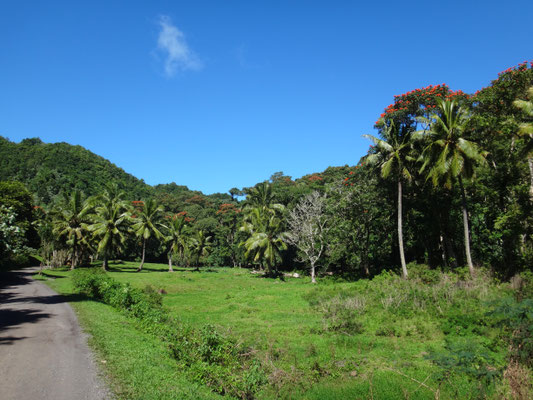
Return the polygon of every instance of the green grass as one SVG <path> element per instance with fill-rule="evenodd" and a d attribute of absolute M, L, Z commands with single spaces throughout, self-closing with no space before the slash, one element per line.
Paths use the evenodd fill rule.
<path fill-rule="evenodd" d="M 170 274 L 164 264 L 146 264 L 142 272 L 136 273 L 136 263 L 111 264 L 109 275 L 113 278 L 139 288 L 149 285 L 165 291 L 164 304 L 174 316 L 185 323 L 198 327 L 208 324 L 214 324 L 256 350 L 256 356 L 268 370 L 270 383 L 258 394 L 258 398 L 323 399 L 369 398 L 380 399 L 433 399 L 435 394 L 423 385 L 438 388 L 437 369 L 425 356 L 432 350 L 442 350 L 447 336 L 443 333 L 442 322 L 446 317 L 446 308 L 440 317 L 429 311 L 430 305 L 420 304 L 421 312 L 416 312 L 418 305 L 407 304 L 404 308 L 385 309 L 381 301 L 386 295 L 372 292 L 372 287 L 363 282 L 336 282 L 331 279 L 319 281 L 319 285 L 311 285 L 308 278 L 288 278 L 284 281 L 263 278 L 243 269 L 217 268 L 198 272 L 181 268 Z M 92 344 L 107 362 L 104 366 L 114 387 L 123 398 L 155 399 L 216 397 L 206 390 L 187 382 L 173 366 L 174 362 L 156 339 L 135 329 L 126 317 L 107 306 L 89 301 L 82 301 L 74 304 L 84 328 L 93 336 Z M 359 296 L 367 302 L 366 311 L 359 316 L 363 332 L 352 335 L 325 330 L 323 314 L 319 308 L 310 306 L 311 302 L 344 294 Z M 453 381 L 440 386 L 440 398 L 477 398 L 478 383 L 463 376 L 454 376 Z M 481 290 L 470 297 L 450 286 L 451 294 L 464 297 L 465 308 L 484 307 L 483 299 L 501 295 L 505 291 L 495 287 Z M 47 282 L 61 293 L 70 293 L 70 279 L 56 279 Z M 69 277 L 69 271 L 47 271 L 47 277 Z M 462 337 L 477 339 L 476 333 L 465 332 Z M 504 356 L 504 350 L 500 347 L 495 354 L 501 360 Z M 490 337 L 494 332 L 483 332 L 478 338 Z M 403 289 L 417 292 L 416 286 Z"/>
<path fill-rule="evenodd" d="M 89 300 L 79 300 L 71 303 L 77 314 L 81 325 L 90 336 L 89 343 L 96 353 L 96 361 L 100 366 L 104 373 L 107 383 L 119 399 L 159 400 L 168 399 L 215 399 L 221 397 L 214 394 L 208 389 L 186 380 L 176 367 L 175 362 L 169 355 L 167 349 L 153 336 L 142 333 L 134 327 L 134 322 L 117 311 L 110 306 Z M 72 294 L 72 287 L 69 279 L 57 279 L 67 276 L 70 272 L 55 270 L 46 272 L 43 279 L 50 278 L 45 282 L 58 292 L 67 295 Z"/>

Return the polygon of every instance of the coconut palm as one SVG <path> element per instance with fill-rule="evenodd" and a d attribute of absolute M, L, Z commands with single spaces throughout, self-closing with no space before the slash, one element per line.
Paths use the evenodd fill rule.
<path fill-rule="evenodd" d="M 477 145 L 464 137 L 464 130 L 469 115 L 465 109 L 457 105 L 455 101 L 448 101 L 439 102 L 437 113 L 428 119 L 423 118 L 420 120 L 428 125 L 428 129 L 424 136 L 428 143 L 419 159 L 423 163 L 420 172 L 426 172 L 427 179 L 431 180 L 435 186 L 442 184 L 446 188 L 450 189 L 455 181 L 459 183 L 461 194 L 464 231 L 464 241 L 467 264 L 472 277 L 474 273 L 474 269 L 471 256 L 470 245 L 468 215 L 466 197 L 462 178 L 469 179 L 473 177 L 475 166 L 485 162 L 486 152 L 480 150 Z"/>
<path fill-rule="evenodd" d="M 515 100 L 513 104 L 518 108 L 522 110 L 526 117 L 530 119 L 530 122 L 523 121 L 525 122 L 520 123 L 518 132 L 519 136 L 524 137 L 526 141 L 524 151 L 527 157 L 530 173 L 530 187 L 529 192 L 531 201 L 533 201 L 533 122 L 531 122 L 533 119 L 533 86 L 528 89 L 528 95 L 529 101 L 525 100 Z"/>
<path fill-rule="evenodd" d="M 165 240 L 168 246 L 168 254 L 169 272 L 173 272 L 172 263 L 172 256 L 177 255 L 183 258 L 187 245 L 187 241 L 184 233 L 184 229 L 186 225 L 184 217 L 174 216 L 166 227 L 167 234 Z"/>
<path fill-rule="evenodd" d="M 285 242 L 288 238 L 286 233 L 282 231 L 282 220 L 275 213 L 267 212 L 262 212 L 261 208 L 252 208 L 249 212 L 240 230 L 250 234 L 250 237 L 242 244 L 246 249 L 245 256 L 252 258 L 254 262 L 259 262 L 261 266 L 265 268 L 267 275 L 272 276 L 276 271 L 277 260 L 281 258 L 281 250 L 286 250 L 287 246 Z"/>
<path fill-rule="evenodd" d="M 201 257 L 207 257 L 211 249 L 212 244 L 211 241 L 211 236 L 206 236 L 203 230 L 197 231 L 195 236 L 191 238 L 190 243 L 190 248 L 193 259 L 192 261 L 196 264 L 196 270 L 199 271 L 199 265 Z"/>
<path fill-rule="evenodd" d="M 285 207 L 281 204 L 274 203 L 274 199 L 272 191 L 272 186 L 267 182 L 262 182 L 251 188 L 247 190 L 247 195 L 244 207 L 245 214 L 248 209 L 256 208 L 260 208 L 262 212 L 275 213 L 283 212 Z"/>
<path fill-rule="evenodd" d="M 148 199 L 136 213 L 132 227 L 134 234 L 138 237 L 142 239 L 142 257 L 141 262 L 137 270 L 137 272 L 141 271 L 145 261 L 146 244 L 147 240 L 154 236 L 157 238 L 162 238 L 163 236 L 159 229 L 161 226 L 161 220 L 163 211 L 163 207 L 157 203 L 154 199 Z"/>
<path fill-rule="evenodd" d="M 367 158 L 367 163 L 379 166 L 383 178 L 387 178 L 390 174 L 394 175 L 397 182 L 397 188 L 398 198 L 397 202 L 398 212 L 397 224 L 398 236 L 398 241 L 403 278 L 407 280 L 408 274 L 404 253 L 403 236 L 402 207 L 402 187 L 403 180 L 412 181 L 412 175 L 410 171 L 411 162 L 415 161 L 413 154 L 413 148 L 410 128 L 406 127 L 398 127 L 392 120 L 388 121 L 381 119 L 380 124 L 383 128 L 381 133 L 383 138 L 382 140 L 371 135 L 362 135 L 375 143 L 375 153 L 370 154 Z"/>
<path fill-rule="evenodd" d="M 53 230 L 54 234 L 64 239 L 71 252 L 71 269 L 75 268 L 81 260 L 83 255 L 83 251 L 87 246 L 89 217 L 92 207 L 86 200 L 81 191 L 76 190 L 69 196 L 64 192 L 60 202 L 52 213 L 54 220 L 54 226 Z"/>
<path fill-rule="evenodd" d="M 129 226 L 130 214 L 128 204 L 124 199 L 125 193 L 120 191 L 115 185 L 105 190 L 104 194 L 98 196 L 93 199 L 93 204 L 95 204 L 95 213 L 93 216 L 93 223 L 88 227 L 98 239 L 98 244 L 97 251 L 103 258 L 102 268 L 107 271 L 108 265 L 108 260 L 111 255 L 113 250 L 120 247 L 124 243 Z"/>

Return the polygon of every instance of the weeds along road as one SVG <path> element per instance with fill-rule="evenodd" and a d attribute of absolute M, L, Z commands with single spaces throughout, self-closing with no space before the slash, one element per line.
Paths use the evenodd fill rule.
<path fill-rule="evenodd" d="M 36 268 L 0 273 L 0 400 L 98 400 L 111 398 L 98 376 L 86 338 L 79 326 L 76 316 L 65 297 L 59 295 L 45 285 L 31 278 Z"/>

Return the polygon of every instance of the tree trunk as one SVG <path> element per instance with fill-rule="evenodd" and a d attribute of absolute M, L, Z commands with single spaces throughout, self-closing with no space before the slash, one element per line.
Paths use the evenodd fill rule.
<path fill-rule="evenodd" d="M 144 264 L 145 258 L 145 251 L 146 239 L 143 238 L 142 256 L 141 263 L 139 266 L 137 270 L 137 272 L 141 271 Z"/>
<path fill-rule="evenodd" d="M 401 179 L 398 179 L 398 239 L 400 255 L 400 259 L 402 268 L 402 276 L 404 279 L 408 279 L 408 274 L 405 260 L 403 242 L 402 219 L 402 186 Z"/>
<path fill-rule="evenodd" d="M 475 276 L 474 275 L 474 269 L 471 257 L 470 245 L 469 230 L 468 216 L 466 199 L 465 192 L 461 176 L 459 176 L 459 182 L 461 191 L 462 201 L 462 207 L 464 230 L 464 238 L 466 257 L 469 270 L 471 277 Z"/>
<path fill-rule="evenodd" d="M 311 281 L 312 283 L 316 283 L 315 267 L 315 263 L 313 262 L 311 262 Z"/>
<path fill-rule="evenodd" d="M 369 230 L 367 226 L 366 232 L 365 245 L 363 252 L 362 261 L 364 271 L 366 276 L 368 277 L 370 276 L 368 258 L 369 241 L 370 229 Z"/>
<path fill-rule="evenodd" d="M 105 271 L 107 271 L 108 267 L 108 260 L 107 251 L 106 253 L 105 251 L 102 265 L 102 269 Z"/>
<path fill-rule="evenodd" d="M 527 158 L 527 162 L 529 165 L 529 180 L 530 178 L 529 185 L 529 198 L 533 203 L 533 156 L 529 155 Z"/>
<path fill-rule="evenodd" d="M 70 270 L 74 270 L 76 266 L 76 262 L 77 256 L 76 257 L 76 252 L 74 249 L 72 257 Z"/>
<path fill-rule="evenodd" d="M 74 270 L 76 266 L 77 262 L 77 243 L 76 236 L 74 239 L 72 256 L 71 265 L 71 266 L 70 270 Z"/>
<path fill-rule="evenodd" d="M 171 253 L 168 253 L 168 258 L 169 272 L 173 272 L 172 261 L 172 257 Z"/>

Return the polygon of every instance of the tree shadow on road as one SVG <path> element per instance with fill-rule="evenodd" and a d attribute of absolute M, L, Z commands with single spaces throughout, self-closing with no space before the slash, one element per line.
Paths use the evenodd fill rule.
<path fill-rule="evenodd" d="M 6 329 L 18 326 L 27 323 L 33 323 L 38 321 L 44 318 L 48 318 L 52 315 L 48 313 L 43 313 L 35 310 L 29 309 L 12 309 L 9 308 L 5 309 L 0 309 L 0 332 Z"/>

